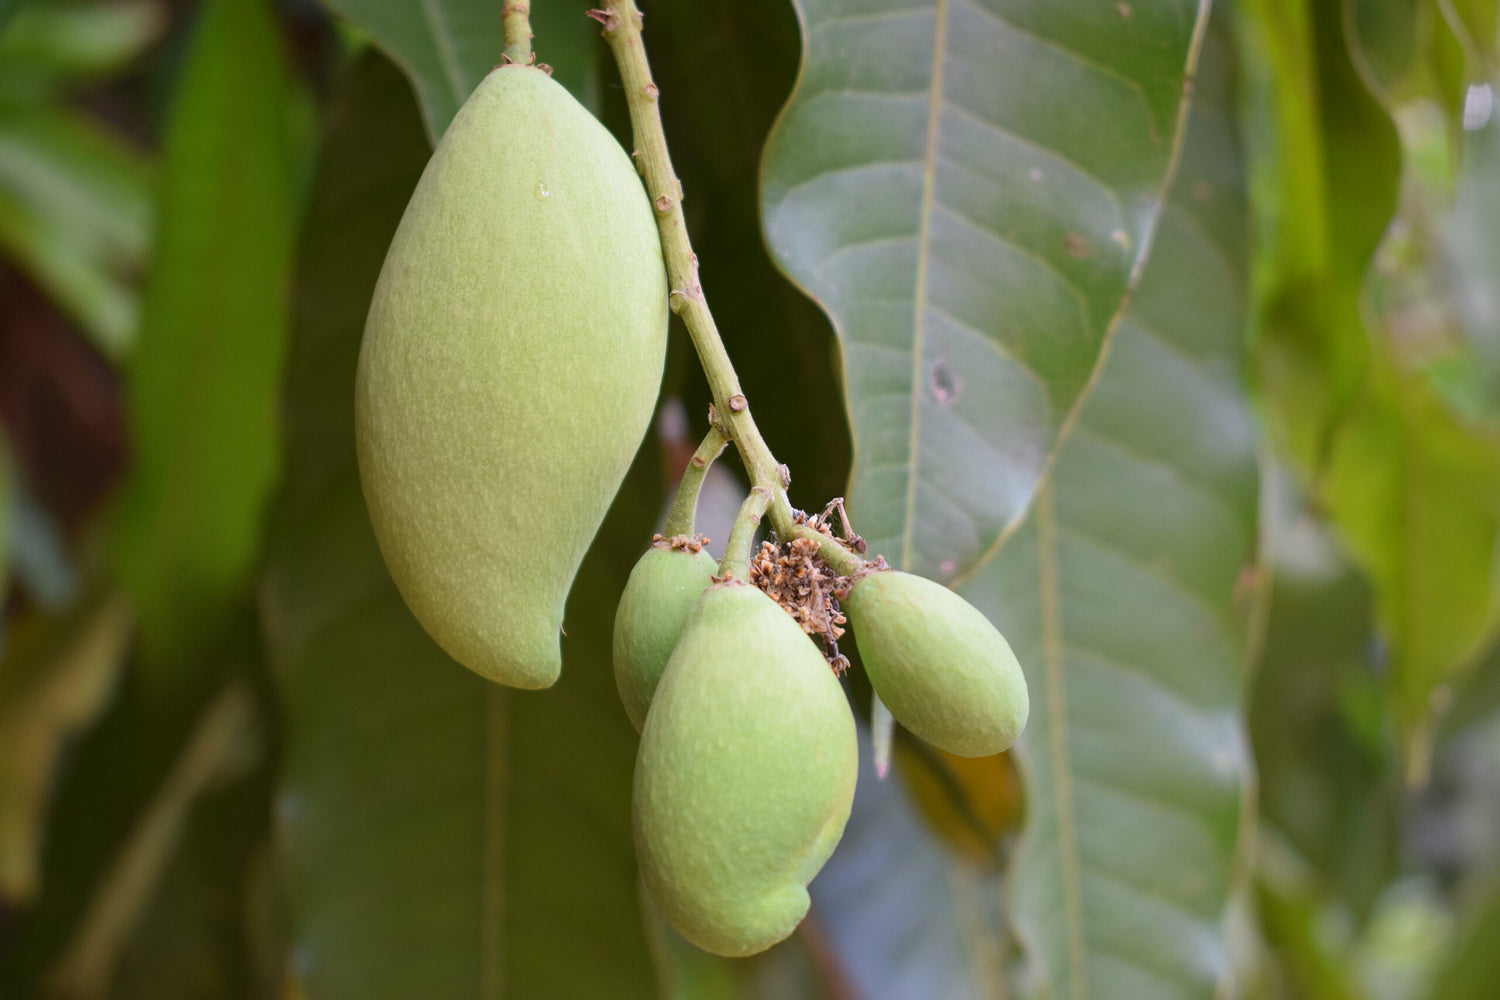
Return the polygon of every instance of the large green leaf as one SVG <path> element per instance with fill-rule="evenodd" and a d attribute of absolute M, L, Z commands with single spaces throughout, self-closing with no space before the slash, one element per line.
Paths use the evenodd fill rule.
<path fill-rule="evenodd" d="M 160 224 L 144 301 L 140 342 L 133 367 L 130 398 L 135 467 L 123 502 L 118 551 L 120 574 L 138 615 L 146 663 L 153 672 L 171 672 L 188 660 L 220 623 L 256 556 L 263 508 L 278 466 L 274 407 L 286 332 L 287 286 L 295 205 L 289 130 L 290 94 L 269 5 L 263 0 L 213 0 L 202 10 L 169 122 L 161 181 Z"/>
<path fill-rule="evenodd" d="M 1144 262 L 1180 134 L 1179 120 L 1208 5 L 1189 0 L 1036 4 L 998 0 L 926 0 L 922 2 L 798 0 L 805 41 L 802 77 L 765 151 L 763 198 L 766 233 L 776 261 L 830 314 L 842 340 L 855 454 L 851 491 L 857 528 L 895 565 L 947 581 L 974 571 L 1023 515 L 1063 431 L 1094 377 L 1129 287 Z"/>
<path fill-rule="evenodd" d="M 286 710 L 285 779 L 277 810 L 289 861 L 294 970 L 311 998 L 646 997 L 656 993 L 642 925 L 629 826 L 629 798 L 635 739 L 615 692 L 608 656 L 613 609 L 626 574 L 647 538 L 662 497 L 654 468 L 630 478 L 580 576 L 567 612 L 563 679 L 546 692 L 514 692 L 484 681 L 449 659 L 411 618 L 385 571 L 364 511 L 354 458 L 353 387 L 360 333 L 384 252 L 428 155 L 416 110 L 396 70 L 372 55 L 359 62 L 331 113 L 323 165 L 302 250 L 285 403 L 289 478 L 277 513 L 264 589 L 265 619 Z"/>
<path fill-rule="evenodd" d="M 1011 920 L 1032 958 L 1032 986 L 1058 999 L 1210 997 L 1225 986 L 1229 965 L 1224 929 L 1250 765 L 1239 709 L 1251 602 L 1238 592 L 1257 564 L 1257 437 L 1241 386 L 1241 348 L 1246 316 L 1244 192 L 1226 79 L 1233 57 L 1215 34 L 1205 53 L 1181 169 L 1148 265 L 1102 374 L 1025 525 L 965 587 L 965 594 L 1003 628 L 1026 671 L 1033 702 L 1020 756 L 1030 792 L 1026 822 L 1012 869 Z"/>
<path fill-rule="evenodd" d="M 369 33 L 384 52 L 404 70 L 416 89 L 430 140 L 435 143 L 474 88 L 500 61 L 503 48 L 502 3 L 481 0 L 323 0 L 329 6 Z M 585 16 L 590 5 L 569 0 L 548 0 L 530 6 L 537 60 L 553 67 L 555 77 L 588 106 L 594 104 L 597 76 L 593 59 L 598 27 Z"/>

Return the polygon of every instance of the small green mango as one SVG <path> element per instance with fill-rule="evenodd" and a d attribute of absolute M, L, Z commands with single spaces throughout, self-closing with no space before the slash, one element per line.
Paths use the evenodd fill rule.
<path fill-rule="evenodd" d="M 704 591 L 711 586 L 718 566 L 706 550 L 675 549 L 668 543 L 655 543 L 640 559 L 631 572 L 618 605 L 613 634 L 613 661 L 616 683 L 624 709 L 638 732 L 642 729 L 652 699 L 669 658 L 690 613 Z"/>
<path fill-rule="evenodd" d="M 837 679 L 816 646 L 785 611 L 753 585 L 730 583 L 709 588 L 695 606 L 672 653 L 648 713 L 636 761 L 633 817 L 637 857 L 646 888 L 666 918 L 688 941 L 722 956 L 746 956 L 763 950 L 790 935 L 810 907 L 806 887 L 836 846 L 849 815 L 858 770 L 855 723 Z"/>
<path fill-rule="evenodd" d="M 1029 696 L 1023 672 L 1007 641 L 983 614 L 956 593 L 933 581 L 901 571 L 874 571 L 856 581 L 843 605 L 873 688 L 898 722 L 926 741 L 953 754 L 973 757 L 998 753 L 1009 747 L 1024 728 L 1029 712 Z"/>
<path fill-rule="evenodd" d="M 566 598 L 579 565 L 647 429 L 658 392 L 666 348 L 668 288 L 653 210 L 629 156 L 599 122 L 543 71 L 511 64 L 489 74 L 459 111 L 430 160 L 393 239 L 371 303 L 360 355 L 356 389 L 357 452 L 372 527 L 392 576 L 417 620 L 452 657 L 482 675 L 517 688 L 544 688 L 555 682 L 561 667 L 559 635 Z"/>

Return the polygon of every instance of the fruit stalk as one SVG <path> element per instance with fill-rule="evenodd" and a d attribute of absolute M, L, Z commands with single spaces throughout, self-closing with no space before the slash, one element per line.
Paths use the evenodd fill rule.
<path fill-rule="evenodd" d="M 750 580 L 749 564 L 756 530 L 771 498 L 771 491 L 761 486 L 755 486 L 751 491 L 742 505 L 733 525 L 725 547 L 725 553 L 720 565 L 720 575 L 745 582 Z"/>
<path fill-rule="evenodd" d="M 841 573 L 850 573 L 864 561 L 836 540 L 796 523 L 785 490 L 784 472 L 758 430 L 707 303 L 699 278 L 698 260 L 692 249 L 681 205 L 684 192 L 672 166 L 659 111 L 659 89 L 653 81 L 642 38 L 642 17 L 633 0 L 607 0 L 605 8 L 589 14 L 600 22 L 622 78 L 632 125 L 635 159 L 655 211 L 670 285 L 670 308 L 682 317 L 709 384 L 720 423 L 736 446 L 753 487 L 766 489 L 770 497 L 767 515 L 780 538 L 808 537 L 818 541 L 823 558 Z"/>
<path fill-rule="evenodd" d="M 721 427 L 715 422 L 711 422 L 708 433 L 696 450 L 681 477 L 678 488 L 665 522 L 664 533 L 667 537 L 694 534 L 697 503 L 702 484 L 709 468 L 727 445 L 728 439 Z"/>
<path fill-rule="evenodd" d="M 529 65 L 534 59 L 531 44 L 533 35 L 529 22 L 529 3 L 509 2 L 502 6 L 503 56 L 508 62 Z"/>

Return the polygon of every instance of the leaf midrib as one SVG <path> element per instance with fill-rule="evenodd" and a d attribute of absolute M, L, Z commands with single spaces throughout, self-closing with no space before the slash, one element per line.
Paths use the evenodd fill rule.
<path fill-rule="evenodd" d="M 921 373 L 924 352 L 927 273 L 931 219 L 935 197 L 935 182 L 941 120 L 944 103 L 944 80 L 948 9 L 948 0 L 936 0 L 934 11 L 933 73 L 928 93 L 928 117 L 923 172 L 922 197 L 918 236 L 918 254 L 914 293 L 914 322 L 912 364 L 911 410 L 906 508 L 902 533 L 903 542 L 901 565 L 902 570 L 911 569 L 913 551 L 921 418 Z"/>

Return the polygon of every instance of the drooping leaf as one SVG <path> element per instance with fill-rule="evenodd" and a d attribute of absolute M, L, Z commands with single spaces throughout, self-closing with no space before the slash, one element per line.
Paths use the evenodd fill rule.
<path fill-rule="evenodd" d="M 367 32 L 381 48 L 407 75 L 417 92 L 430 141 L 435 144 L 476 85 L 500 62 L 503 49 L 502 4 L 481 0 L 323 0 L 328 6 Z M 550 0 L 530 6 L 537 60 L 553 67 L 555 78 L 588 107 L 595 103 L 598 78 L 593 59 L 598 29 L 585 15 L 590 5 L 569 0 Z"/>
<path fill-rule="evenodd" d="M 1195 59 L 1208 5 L 1184 0 L 1042 4 L 984 0 L 928 0 L 915 4 L 798 0 L 804 32 L 804 63 L 796 90 L 766 148 L 762 197 L 768 242 L 777 261 L 832 317 L 843 347 L 848 406 L 856 446 L 851 491 L 856 526 L 894 565 L 946 581 L 972 573 L 1022 517 L 1071 415 L 1091 384 L 1128 290 L 1146 256 L 1179 137 L 1186 79 Z"/>
<path fill-rule="evenodd" d="M 139 618 L 145 663 L 152 672 L 166 677 L 179 670 L 223 619 L 256 554 L 265 499 L 274 482 L 278 461 L 273 414 L 286 330 L 287 282 L 295 207 L 289 128 L 290 94 L 269 5 L 263 0 L 213 0 L 202 9 L 169 122 L 161 181 L 160 223 L 144 300 L 141 339 L 133 366 L 130 397 L 135 466 L 122 503 L 117 553 L 120 575 Z"/>
<path fill-rule="evenodd" d="M 1314 482 L 1325 465 L 1340 423 L 1360 391 L 1368 363 L 1369 343 L 1361 313 L 1361 293 L 1367 268 L 1395 208 L 1401 168 L 1399 138 L 1389 116 L 1369 92 L 1350 59 L 1341 2 L 1302 0 L 1245 0 L 1237 5 L 1239 34 L 1245 46 L 1245 134 L 1255 194 L 1257 328 L 1255 370 L 1273 436 L 1301 475 Z"/>
<path fill-rule="evenodd" d="M 1027 674 L 1032 709 L 1019 754 L 1028 793 L 1027 816 L 1012 867 L 1009 916 L 1030 958 L 1028 983 L 1033 992 L 1059 999 L 1213 997 L 1230 974 L 1224 919 L 1232 882 L 1250 763 L 1239 709 L 1250 610 L 1242 581 L 1257 578 L 1257 436 L 1240 381 L 1247 294 L 1243 183 L 1228 79 L 1234 56 L 1213 33 L 1202 62 L 1182 165 L 1147 268 L 1098 382 L 1022 530 L 963 589 L 1007 635 Z"/>
<path fill-rule="evenodd" d="M 302 251 L 285 400 L 289 476 L 278 508 L 263 591 L 266 625 L 284 703 L 286 726 L 285 777 L 277 809 L 288 860 L 293 943 L 289 966 L 308 997 L 646 997 L 656 995 L 639 906 L 629 823 L 629 799 L 635 740 L 616 693 L 608 657 L 614 604 L 663 499 L 655 469 L 632 474 L 578 579 L 567 611 L 563 679 L 546 692 L 515 692 L 487 682 L 447 658 L 410 616 L 385 571 L 363 506 L 354 458 L 353 383 L 361 330 L 382 258 L 428 154 L 416 108 L 396 69 L 371 54 L 358 63 L 330 114 L 324 159 Z"/>
<path fill-rule="evenodd" d="M 142 157 L 97 127 L 61 110 L 0 109 L 0 250 L 27 273 L 88 333 L 101 353 L 118 360 L 124 357 L 136 337 L 139 307 L 137 277 L 149 248 L 153 210 L 149 172 Z"/>
<path fill-rule="evenodd" d="M 1487 437 L 1464 425 L 1449 409 L 1423 374 L 1402 372 L 1384 351 L 1376 354 L 1371 376 L 1335 444 L 1322 497 L 1346 544 L 1371 577 L 1377 592 L 1377 615 L 1390 644 L 1392 674 L 1389 683 L 1403 735 L 1416 736 L 1409 765 L 1417 777 L 1425 772 L 1432 691 L 1451 676 L 1463 670 L 1488 646 L 1500 617 L 1496 596 L 1500 574 L 1500 437 Z"/>
<path fill-rule="evenodd" d="M 75 613 L 54 621 L 33 620 L 31 627 L 9 638 L 0 675 L 0 898 L 13 907 L 29 903 L 39 887 L 41 858 L 47 814 L 58 763 L 71 740 L 96 718 L 105 705 L 123 663 L 131 624 L 130 614 L 117 597 L 86 601 Z"/>

